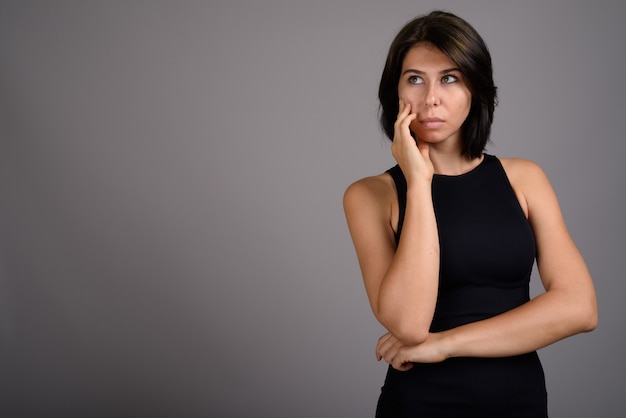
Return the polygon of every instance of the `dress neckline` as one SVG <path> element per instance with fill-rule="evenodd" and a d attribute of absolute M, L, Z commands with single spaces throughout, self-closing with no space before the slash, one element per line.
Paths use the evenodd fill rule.
<path fill-rule="evenodd" d="M 473 174 L 480 170 L 485 164 L 492 156 L 484 153 L 482 160 L 478 165 L 467 172 L 461 174 L 455 175 L 438 174 L 436 173 L 434 174 L 434 178 L 443 179 L 451 179 L 464 178 Z"/>

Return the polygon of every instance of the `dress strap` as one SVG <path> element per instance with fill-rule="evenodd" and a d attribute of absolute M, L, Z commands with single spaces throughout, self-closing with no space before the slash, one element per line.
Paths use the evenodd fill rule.
<path fill-rule="evenodd" d="M 398 164 L 397 165 L 385 171 L 390 174 L 395 184 L 397 193 L 399 213 L 397 229 L 395 233 L 396 246 L 399 242 L 400 236 L 402 228 L 405 215 L 406 205 L 406 195 L 407 187 L 406 180 Z"/>

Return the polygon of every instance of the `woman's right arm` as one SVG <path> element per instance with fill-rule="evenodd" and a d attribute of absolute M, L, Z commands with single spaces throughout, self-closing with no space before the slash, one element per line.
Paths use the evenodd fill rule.
<path fill-rule="evenodd" d="M 431 193 L 432 171 L 429 175 L 407 177 L 407 201 L 401 238 L 396 249 L 391 218 L 391 203 L 397 196 L 391 179 L 386 175 L 366 178 L 352 184 L 346 191 L 344 197 L 344 207 L 349 229 L 357 255 L 370 305 L 378 321 L 402 343 L 408 345 L 419 344 L 427 338 L 434 312 L 437 296 L 439 268 L 439 240 Z M 418 154 L 410 157 L 420 159 L 429 151 L 420 153 L 408 131 L 410 109 L 405 108 L 399 114 L 396 131 L 405 135 L 394 139 L 394 155 L 403 167 L 403 171 L 408 172 L 405 154 L 413 152 Z"/>
<path fill-rule="evenodd" d="M 381 191 L 385 183 L 383 179 L 375 178 L 367 178 L 352 184 L 346 191 L 344 198 L 344 208 L 350 232 L 356 252 L 369 301 L 374 314 L 380 323 L 403 343 L 407 345 L 419 344 L 427 337 L 434 311 L 437 294 L 439 266 L 439 248 L 435 218 L 430 197 L 430 186 L 414 193 L 415 197 L 408 197 L 402 236 L 396 249 L 394 238 L 394 232 L 391 226 L 389 205 L 384 204 Z"/>

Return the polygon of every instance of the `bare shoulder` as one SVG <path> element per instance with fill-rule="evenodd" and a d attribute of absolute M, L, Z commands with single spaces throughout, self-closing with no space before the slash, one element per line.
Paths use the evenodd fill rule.
<path fill-rule="evenodd" d="M 499 158 L 500 161 L 507 175 L 511 180 L 524 181 L 524 179 L 532 178 L 536 176 L 545 176 L 545 175 L 541 167 L 536 163 L 530 160 L 519 158 Z"/>
<path fill-rule="evenodd" d="M 378 175 L 362 178 L 349 185 L 344 194 L 343 200 L 344 210 L 349 221 L 360 219 L 366 222 L 370 222 L 376 219 L 383 224 L 390 225 L 397 216 L 397 196 L 394 181 L 388 173 L 383 173 Z"/>
<path fill-rule="evenodd" d="M 543 169 L 536 163 L 530 160 L 519 158 L 499 158 L 512 186 L 515 190 L 526 194 L 538 188 L 550 187 L 547 177 Z"/>
<path fill-rule="evenodd" d="M 530 210 L 534 203 L 539 202 L 548 194 L 552 194 L 552 188 L 542 168 L 536 163 L 530 160 L 519 158 L 499 158 L 511 185 L 518 199 L 523 210 L 528 218 Z"/>
<path fill-rule="evenodd" d="M 560 213 L 557 197 L 547 176 L 542 168 L 536 163 L 529 160 L 514 158 L 503 158 L 501 161 L 510 182 L 517 195 L 519 200 L 529 219 L 536 218 L 539 213 L 552 213 L 556 220 Z"/>
<path fill-rule="evenodd" d="M 344 204 L 356 201 L 371 201 L 386 202 L 395 192 L 395 186 L 390 175 L 385 173 L 377 175 L 366 177 L 356 181 L 348 186 L 344 194 Z"/>

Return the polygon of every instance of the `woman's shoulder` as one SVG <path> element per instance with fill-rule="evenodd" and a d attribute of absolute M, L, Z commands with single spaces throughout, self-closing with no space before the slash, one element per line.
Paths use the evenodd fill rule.
<path fill-rule="evenodd" d="M 505 169 L 520 170 L 530 169 L 534 169 L 539 168 L 539 165 L 535 162 L 531 160 L 522 158 L 512 157 L 497 157 Z"/>
<path fill-rule="evenodd" d="M 394 192 L 395 188 L 393 180 L 389 173 L 385 172 L 380 174 L 365 177 L 355 181 L 347 187 L 344 196 L 350 197 L 373 198 L 379 199 L 383 197 L 387 197 L 390 193 Z"/>
<path fill-rule="evenodd" d="M 547 199 L 545 197 L 553 194 L 552 187 L 549 180 L 540 165 L 533 161 L 521 158 L 498 158 L 503 166 L 510 183 L 516 194 L 524 211 L 528 214 L 530 206 L 540 204 Z"/>
<path fill-rule="evenodd" d="M 520 185 L 528 184 L 532 185 L 535 180 L 539 177 L 545 177 L 545 174 L 542 168 L 535 162 L 531 160 L 520 158 L 506 158 L 498 157 L 498 158 L 511 182 Z"/>
<path fill-rule="evenodd" d="M 393 180 L 389 173 L 386 172 L 376 175 L 365 177 L 355 181 L 346 188 L 343 200 L 345 209 L 348 211 L 352 209 L 357 210 L 363 210 L 366 208 L 377 208 L 383 211 L 388 212 L 392 203 L 396 197 L 395 185 Z"/>

